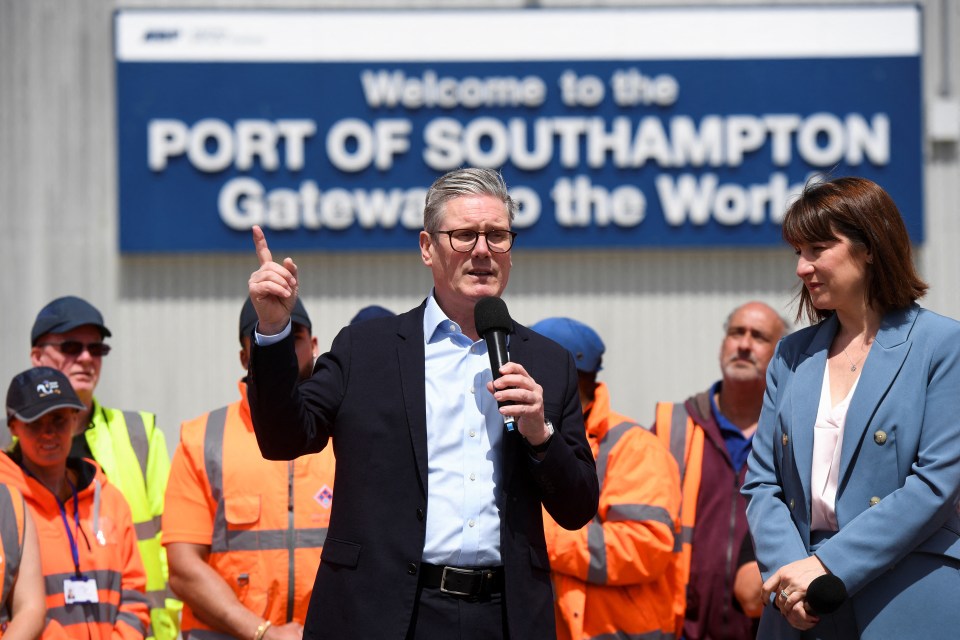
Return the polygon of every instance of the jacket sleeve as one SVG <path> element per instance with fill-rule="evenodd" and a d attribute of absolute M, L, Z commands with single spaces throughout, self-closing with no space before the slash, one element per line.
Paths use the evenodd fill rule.
<path fill-rule="evenodd" d="M 137 545 L 137 539 L 130 512 L 123 497 L 117 492 L 117 499 L 114 504 L 118 525 L 123 533 L 118 551 L 121 555 L 122 569 L 118 614 L 111 636 L 111 640 L 142 640 L 145 636 L 150 623 L 149 607 L 145 593 L 146 585 L 146 576 Z"/>
<path fill-rule="evenodd" d="M 778 345 L 768 368 L 764 401 L 757 429 L 753 438 L 752 450 L 748 460 L 748 469 L 741 492 L 747 502 L 746 512 L 760 570 L 765 580 L 781 567 L 792 562 L 806 558 L 809 554 L 793 520 L 784 498 L 780 466 L 776 457 L 780 384 L 786 384 L 789 371 L 782 349 L 785 342 L 781 341 Z"/>
<path fill-rule="evenodd" d="M 345 382 L 349 374 L 349 337 L 345 328 L 334 340 L 331 350 L 318 358 L 312 376 L 298 384 L 298 369 L 292 334 L 276 343 L 266 346 L 253 345 L 248 376 L 247 391 L 255 433 L 262 455 L 269 460 L 291 460 L 303 454 L 320 452 L 330 439 L 332 425 L 345 391 Z"/>
<path fill-rule="evenodd" d="M 660 579 L 665 571 L 672 570 L 674 558 L 674 535 L 681 501 L 678 468 L 672 456 L 654 436 L 636 425 L 626 433 L 609 454 L 596 517 L 585 527 L 575 531 L 565 531 L 548 518 L 544 521 L 551 569 L 589 583 L 616 586 L 632 585 Z"/>
<path fill-rule="evenodd" d="M 595 460 L 586 438 L 581 405 L 579 398 L 576 369 L 569 353 L 563 352 L 567 359 L 564 388 L 562 394 L 562 413 L 558 424 L 554 424 L 555 433 L 543 459 L 538 461 L 528 456 L 531 472 L 541 491 L 542 503 L 549 515 L 563 528 L 571 530 L 579 529 L 589 522 L 597 512 L 599 491 Z"/>

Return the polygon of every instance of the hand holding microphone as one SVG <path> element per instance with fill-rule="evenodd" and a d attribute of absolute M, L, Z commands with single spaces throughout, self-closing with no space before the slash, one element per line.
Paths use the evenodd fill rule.
<path fill-rule="evenodd" d="M 506 344 L 506 336 L 511 330 L 512 322 L 505 303 L 499 298 L 493 297 L 485 297 L 477 302 L 474 309 L 474 318 L 476 331 L 485 341 L 487 346 L 493 380 L 497 380 L 501 377 L 500 368 L 510 360 Z M 514 417 L 505 416 L 504 421 L 507 431 L 515 431 L 516 425 Z M 502 402 L 498 400 L 498 406 L 502 407 L 508 405 L 509 401 Z"/>
<path fill-rule="evenodd" d="M 513 327 L 504 302 L 500 298 L 488 297 L 478 301 L 474 310 L 475 327 L 478 333 L 487 343 L 493 381 L 503 379 L 498 385 L 488 384 L 490 391 L 496 395 L 499 408 L 508 408 L 504 414 L 505 428 L 511 432 L 519 432 L 535 450 L 549 439 L 553 432 L 552 427 L 545 422 L 543 404 L 543 390 L 519 363 L 511 362 L 506 345 L 506 337 Z M 507 373 L 501 373 L 501 369 L 505 369 Z"/>

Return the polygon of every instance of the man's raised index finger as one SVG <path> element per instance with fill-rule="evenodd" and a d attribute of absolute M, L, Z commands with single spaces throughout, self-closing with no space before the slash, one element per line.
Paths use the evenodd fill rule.
<path fill-rule="evenodd" d="M 271 251 L 270 251 L 264 234 L 262 230 L 257 224 L 252 227 L 252 234 L 256 252 L 261 266 L 269 262 L 273 262 Z"/>

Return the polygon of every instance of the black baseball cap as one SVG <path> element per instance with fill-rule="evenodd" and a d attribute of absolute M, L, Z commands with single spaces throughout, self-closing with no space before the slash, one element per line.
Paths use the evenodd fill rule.
<path fill-rule="evenodd" d="M 249 297 L 245 301 L 241 311 L 239 322 L 239 336 L 241 340 L 246 336 L 250 336 L 258 321 L 258 316 L 252 302 Z M 312 331 L 312 325 L 308 314 L 300 298 L 298 296 L 291 314 L 291 319 L 293 323 L 301 325 Z"/>
<path fill-rule="evenodd" d="M 75 296 L 65 296 L 53 300 L 41 309 L 36 318 L 31 333 L 31 346 L 35 346 L 39 338 L 47 333 L 62 334 L 81 326 L 88 325 L 95 326 L 99 331 L 102 338 L 112 336 L 111 332 L 105 325 L 101 313 L 87 301 Z"/>
<path fill-rule="evenodd" d="M 36 367 L 22 372 L 13 378 L 8 389 L 6 407 L 8 419 L 13 417 L 26 423 L 30 423 L 55 410 L 63 408 L 85 409 L 84 405 L 79 399 L 66 375 L 56 369 L 48 367 Z"/>

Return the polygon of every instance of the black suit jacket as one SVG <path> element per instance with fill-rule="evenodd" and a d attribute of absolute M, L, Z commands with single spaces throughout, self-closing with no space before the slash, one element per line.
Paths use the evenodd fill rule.
<path fill-rule="evenodd" d="M 297 386 L 297 369 L 292 337 L 268 347 L 255 347 L 251 359 L 248 393 L 257 439 L 267 459 L 288 459 L 322 449 L 331 437 L 337 462 L 331 519 L 305 627 L 307 638 L 405 638 L 415 603 L 419 567 L 424 546 L 427 503 L 427 451 L 423 321 L 425 304 L 409 312 L 343 328 L 329 351 L 318 359 L 312 377 Z M 561 526 L 578 530 L 596 514 L 599 491 L 594 459 L 586 441 L 573 360 L 559 345 L 517 324 L 510 338 L 511 360 L 521 363 L 544 390 L 545 416 L 557 429 L 543 461 L 534 461 L 517 433 L 505 434 L 501 453 L 504 457 L 501 493 L 501 553 L 505 571 L 505 596 L 509 634 L 515 639 L 555 638 L 552 590 L 542 524 L 541 503 Z"/>

